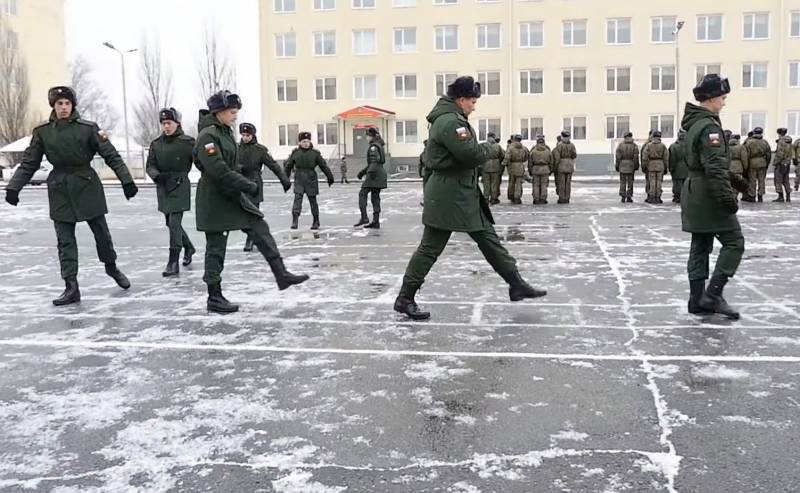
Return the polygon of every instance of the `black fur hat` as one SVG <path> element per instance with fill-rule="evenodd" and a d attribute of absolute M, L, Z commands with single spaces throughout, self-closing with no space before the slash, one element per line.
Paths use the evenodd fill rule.
<path fill-rule="evenodd" d="M 312 136 L 310 132 L 306 131 L 305 131 L 298 133 L 298 142 L 304 140 L 311 140 Z"/>
<path fill-rule="evenodd" d="M 480 83 L 476 82 L 471 76 L 460 76 L 453 83 L 448 86 L 447 91 L 447 96 L 453 99 L 463 98 L 479 98 L 481 95 L 481 88 Z"/>
<path fill-rule="evenodd" d="M 725 95 L 731 92 L 730 84 L 727 78 L 722 78 L 717 74 L 707 74 L 697 85 L 693 90 L 693 93 L 697 101 L 701 102 L 721 96 Z"/>
<path fill-rule="evenodd" d="M 56 101 L 60 99 L 66 99 L 70 101 L 74 107 L 77 103 L 76 99 L 76 95 L 73 89 L 69 87 L 65 86 L 56 86 L 49 89 L 48 94 L 48 101 L 51 108 L 55 106 Z"/>
<path fill-rule="evenodd" d="M 241 134 L 245 134 L 256 135 L 257 130 L 254 124 L 248 123 L 241 123 L 239 126 L 239 133 Z"/>
<path fill-rule="evenodd" d="M 242 103 L 240 97 L 236 94 L 234 94 L 226 90 L 222 90 L 214 94 L 208 98 L 207 103 L 210 113 L 215 114 L 221 111 L 234 108 L 237 109 L 242 109 Z"/>
<path fill-rule="evenodd" d="M 159 115 L 159 123 L 163 123 L 165 121 L 172 121 L 176 123 L 180 124 L 182 116 L 180 112 L 174 108 L 170 107 L 171 108 L 165 108 L 160 110 Z"/>

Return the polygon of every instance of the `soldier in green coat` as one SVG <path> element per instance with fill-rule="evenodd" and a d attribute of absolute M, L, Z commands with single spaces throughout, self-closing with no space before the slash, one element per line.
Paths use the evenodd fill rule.
<path fill-rule="evenodd" d="M 553 157 L 550 148 L 546 145 L 544 136 L 539 134 L 536 138 L 536 145 L 530 150 L 530 158 L 528 172 L 532 179 L 533 189 L 533 205 L 548 204 L 547 198 L 549 182 L 549 176 L 552 172 L 553 168 Z"/>
<path fill-rule="evenodd" d="M 258 143 L 255 124 L 243 123 L 238 127 L 241 138 L 238 149 L 237 158 L 243 175 L 257 184 L 258 190 L 250 199 L 257 208 L 264 201 L 263 192 L 263 180 L 262 169 L 265 165 L 278 178 L 286 193 L 291 187 L 291 183 L 281 167 L 274 160 L 266 147 Z M 248 234 L 244 248 L 244 252 L 251 252 L 254 244 L 254 239 Z"/>
<path fill-rule="evenodd" d="M 169 234 L 169 260 L 162 274 L 166 278 L 179 274 L 179 258 L 182 248 L 184 252 L 183 266 L 189 265 L 196 250 L 182 226 L 183 213 L 190 210 L 191 194 L 191 186 L 188 174 L 191 170 L 193 161 L 194 138 L 184 134 L 181 124 L 181 114 L 175 108 L 164 108 L 159 113 L 159 118 L 162 128 L 162 135 L 150 143 L 146 167 L 146 172 L 156 184 L 158 210 L 164 215 Z"/>
<path fill-rule="evenodd" d="M 686 152 L 684 143 L 686 135 L 685 130 L 681 129 L 678 133 L 678 139 L 669 148 L 669 164 L 668 171 L 672 178 L 672 203 L 681 203 L 681 192 L 684 181 L 688 178 L 688 167 L 686 159 Z"/>
<path fill-rule="evenodd" d="M 748 172 L 749 189 L 746 197 L 742 199 L 743 201 L 754 202 L 757 198 L 758 202 L 763 202 L 763 198 L 766 188 L 766 176 L 769 163 L 771 159 L 772 152 L 770 146 L 763 138 L 763 129 L 757 126 L 753 131 L 753 135 L 744 144 L 747 154 L 747 160 L 744 165 Z"/>
<path fill-rule="evenodd" d="M 358 179 L 363 180 L 359 194 L 358 202 L 360 213 L 360 219 L 353 227 L 358 227 L 364 225 L 365 228 L 374 229 L 380 229 L 380 215 L 381 209 L 380 190 L 387 188 L 387 174 L 383 166 L 385 162 L 385 143 L 376 128 L 372 127 L 367 130 L 371 140 L 367 152 L 367 166 L 357 174 Z M 371 223 L 367 215 L 367 198 L 369 194 L 373 209 L 373 218 Z"/>
<path fill-rule="evenodd" d="M 94 235 L 99 259 L 105 264 L 105 271 L 123 290 L 131 287 L 128 279 L 116 266 L 117 257 L 105 217 L 108 211 L 103 186 L 97 174 L 91 166 L 92 158 L 98 153 L 114 172 L 122 184 L 124 195 L 129 200 L 135 196 L 138 190 L 124 162 L 105 134 L 95 123 L 81 119 L 76 107 L 76 95 L 70 87 L 58 86 L 50 89 L 48 93 L 49 105 L 53 110 L 48 121 L 34 128 L 29 146 L 23 156 L 22 163 L 6 187 L 6 201 L 15 207 L 19 202 L 19 193 L 40 167 L 44 155 L 54 168 L 47 178 L 50 217 L 54 224 L 57 238 L 61 275 L 65 282 L 65 291 L 53 301 L 53 305 L 60 306 L 80 302 L 80 293 L 77 280 L 78 268 L 78 249 L 75 233 L 76 222 L 87 222 Z"/>
<path fill-rule="evenodd" d="M 662 133 L 657 129 L 653 134 L 650 142 L 646 147 L 643 153 L 641 165 L 643 170 L 646 174 L 648 185 L 648 196 L 645 202 L 653 204 L 659 204 L 663 203 L 661 197 L 664 172 L 667 168 L 669 161 L 669 155 L 667 147 L 661 142 Z"/>
<path fill-rule="evenodd" d="M 793 163 L 795 167 L 794 191 L 800 191 L 800 137 L 795 139 L 792 147 L 793 151 Z"/>
<path fill-rule="evenodd" d="M 496 135 L 490 132 L 487 136 L 486 149 L 487 147 L 487 160 L 482 169 L 482 180 L 484 196 L 490 205 L 494 205 L 499 204 L 500 189 L 504 168 L 502 164 L 505 156 L 502 146 L 497 143 Z"/>
<path fill-rule="evenodd" d="M 681 127 L 687 130 L 685 146 L 689 171 L 689 176 L 683 186 L 681 207 L 683 230 L 692 234 L 690 252 L 687 267 L 690 285 L 689 314 L 720 313 L 732 319 L 739 319 L 739 314 L 727 304 L 722 294 L 728 279 L 734 276 L 742 259 L 745 242 L 736 214 L 738 206 L 732 185 L 742 188 L 742 183 L 737 180 L 731 181 L 732 175 L 729 170 L 728 149 L 719 115 L 726 102 L 730 87 L 727 79 L 722 79 L 716 74 L 708 74 L 693 90 L 699 105 L 687 103 Z M 707 290 L 704 283 L 709 276 L 709 256 L 712 252 L 715 237 L 722 245 L 714 272 Z"/>
<path fill-rule="evenodd" d="M 295 196 L 293 204 L 291 229 L 297 229 L 300 215 L 302 211 L 302 202 L 304 194 L 308 197 L 313 219 L 311 229 L 316 230 L 320 228 L 319 209 L 317 198 L 319 191 L 318 176 L 316 170 L 317 166 L 325 174 L 329 187 L 333 185 L 334 181 L 333 175 L 319 151 L 313 147 L 310 132 L 301 132 L 298 137 L 299 145 L 290 155 L 284 164 L 285 174 L 290 177 L 294 170 L 294 192 Z"/>
<path fill-rule="evenodd" d="M 525 181 L 527 168 L 530 158 L 528 149 L 522 143 L 522 135 L 514 135 L 511 144 L 505 154 L 501 167 L 508 169 L 509 180 L 507 193 L 508 199 L 512 204 L 522 204 L 521 198 L 523 194 L 523 181 Z"/>
<path fill-rule="evenodd" d="M 459 77 L 448 87 L 447 96 L 442 96 L 427 117 L 430 127 L 427 149 L 427 165 L 433 171 L 426 185 L 423 218 L 424 230 L 420 244 L 407 266 L 400 291 L 393 308 L 414 320 L 428 319 L 431 313 L 419 310 L 414 298 L 426 276 L 446 246 L 453 231 L 465 232 L 475 241 L 486 259 L 510 286 L 509 295 L 512 301 L 544 296 L 546 292 L 532 287 L 523 280 L 518 271 L 515 260 L 502 245 L 494 229 L 491 211 L 478 186 L 478 169 L 487 159 L 486 149 L 478 143 L 475 133 L 468 120 L 480 95 L 480 85 L 471 77 Z"/>
<path fill-rule="evenodd" d="M 730 172 L 736 177 L 735 179 L 739 181 L 747 181 L 747 169 L 744 164 L 747 163 L 747 151 L 744 145 L 740 144 L 741 135 L 733 134 L 729 143 L 729 152 Z M 738 199 L 738 191 L 736 194 Z"/>
<path fill-rule="evenodd" d="M 634 142 L 632 132 L 627 132 L 624 136 L 624 140 L 618 146 L 616 150 L 615 163 L 615 170 L 620 174 L 620 185 L 619 194 L 621 198 L 621 203 L 633 203 L 632 199 L 634 184 L 634 172 L 640 168 L 640 158 L 638 145 Z"/>
<path fill-rule="evenodd" d="M 198 125 L 199 132 L 194 150 L 195 164 L 201 172 L 196 194 L 197 229 L 204 232 L 206 237 L 205 269 L 204 280 L 208 287 L 207 310 L 218 313 L 229 313 L 238 311 L 239 307 L 225 299 L 221 289 L 221 274 L 223 270 L 229 231 L 242 230 L 253 238 L 255 245 L 269 264 L 280 291 L 308 280 L 308 275 L 294 275 L 287 270 L 261 211 L 253 203 L 251 199 L 258 191 L 258 184 L 240 174 L 237 162 L 237 148 L 232 129 L 242 105 L 239 97 L 227 91 L 221 91 L 208 98 L 208 109 L 200 111 Z"/>
<path fill-rule="evenodd" d="M 790 181 L 790 168 L 792 161 L 792 141 L 791 137 L 787 136 L 788 130 L 780 127 L 777 131 L 779 137 L 776 141 L 776 149 L 773 157 L 774 175 L 774 183 L 778 197 L 772 202 L 791 202 L 790 196 L 791 192 Z"/>
<path fill-rule="evenodd" d="M 575 170 L 575 161 L 577 157 L 576 146 L 570 141 L 571 133 L 565 129 L 561 134 L 561 138 L 553 152 L 554 164 L 556 179 L 556 188 L 559 204 L 569 204 L 571 199 L 571 188 L 572 176 Z"/>

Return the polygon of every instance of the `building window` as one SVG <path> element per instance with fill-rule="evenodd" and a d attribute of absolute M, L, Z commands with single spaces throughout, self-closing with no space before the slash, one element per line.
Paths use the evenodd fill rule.
<path fill-rule="evenodd" d="M 353 5 L 353 9 L 374 9 L 376 5 L 376 0 L 353 0 L 352 7 Z"/>
<path fill-rule="evenodd" d="M 395 98 L 417 98 L 417 78 L 416 74 L 404 74 L 402 75 L 395 75 L 394 79 L 395 81 Z"/>
<path fill-rule="evenodd" d="M 662 134 L 662 138 L 670 139 L 675 137 L 675 119 L 674 115 L 651 115 L 650 120 L 650 129 L 656 129 L 660 130 Z"/>
<path fill-rule="evenodd" d="M 529 95 L 534 94 L 543 94 L 543 70 L 524 70 L 520 72 L 520 94 L 525 94 Z"/>
<path fill-rule="evenodd" d="M 670 43 L 675 41 L 675 33 L 674 35 L 677 20 L 675 16 L 666 16 L 664 17 L 655 17 L 651 19 L 651 41 L 654 43 Z"/>
<path fill-rule="evenodd" d="M 721 64 L 701 64 L 696 66 L 696 82 L 699 83 L 706 75 L 711 74 L 721 74 Z"/>
<path fill-rule="evenodd" d="M 744 39 L 748 40 L 769 39 L 769 24 L 770 18 L 769 13 L 764 12 L 762 13 L 748 13 L 744 14 L 743 23 Z"/>
<path fill-rule="evenodd" d="M 586 140 L 587 136 L 586 116 L 572 116 L 563 118 L 563 129 L 570 132 L 572 140 Z"/>
<path fill-rule="evenodd" d="M 794 11 L 791 13 L 790 30 L 790 37 L 800 37 L 800 11 Z"/>
<path fill-rule="evenodd" d="M 651 91 L 675 91 L 675 66 L 658 66 L 656 67 L 651 67 Z"/>
<path fill-rule="evenodd" d="M 295 33 L 278 33 L 276 36 L 276 57 L 281 58 L 290 58 L 296 56 L 296 40 Z"/>
<path fill-rule="evenodd" d="M 789 71 L 789 86 L 793 88 L 800 88 L 800 61 L 794 61 L 790 62 Z"/>
<path fill-rule="evenodd" d="M 787 114 L 787 124 L 788 134 L 791 135 L 796 136 L 800 135 L 800 111 L 789 111 Z"/>
<path fill-rule="evenodd" d="M 626 133 L 630 131 L 630 115 L 612 115 L 606 117 L 606 139 L 621 139 Z"/>
<path fill-rule="evenodd" d="M 458 0 L 434 0 L 433 3 L 435 5 L 454 5 L 458 3 Z"/>
<path fill-rule="evenodd" d="M 746 135 L 750 131 L 757 127 L 766 128 L 766 112 L 743 112 L 741 115 L 741 135 Z"/>
<path fill-rule="evenodd" d="M 482 142 L 487 140 L 487 135 L 490 133 L 494 133 L 498 137 L 502 135 L 501 126 L 501 119 L 497 118 L 486 118 L 478 120 L 478 140 Z"/>
<path fill-rule="evenodd" d="M 298 145 L 299 124 L 279 124 L 278 128 L 279 146 L 294 146 Z"/>
<path fill-rule="evenodd" d="M 544 43 L 543 22 L 539 21 L 534 22 L 526 22 L 520 23 L 519 30 L 520 39 L 519 44 L 520 48 L 525 48 L 542 47 Z"/>
<path fill-rule="evenodd" d="M 353 33 L 353 53 L 356 55 L 374 55 L 377 51 L 376 34 L 375 30 L 355 30 Z"/>
<path fill-rule="evenodd" d="M 586 93 L 586 69 L 563 69 L 563 93 Z"/>
<path fill-rule="evenodd" d="M 335 31 L 313 32 L 314 42 L 314 56 L 334 56 L 336 53 L 336 35 Z"/>
<path fill-rule="evenodd" d="M 607 92 L 630 92 L 631 88 L 631 71 L 630 67 L 615 67 L 607 69 Z"/>
<path fill-rule="evenodd" d="M 392 4 L 393 8 L 406 8 L 415 7 L 416 5 L 416 0 L 392 0 Z"/>
<path fill-rule="evenodd" d="M 631 44 L 631 18 L 612 18 L 607 20 L 607 43 L 612 45 L 623 44 Z"/>
<path fill-rule="evenodd" d="M 742 82 L 742 87 L 747 88 L 767 88 L 767 63 L 743 63 Z"/>
<path fill-rule="evenodd" d="M 317 123 L 316 127 L 317 139 L 317 145 L 334 145 L 338 144 L 338 126 L 337 122 L 327 122 L 323 123 Z"/>
<path fill-rule="evenodd" d="M 526 117 L 520 119 L 520 133 L 522 136 L 523 140 L 531 141 L 535 140 L 538 135 L 544 135 L 543 117 Z"/>
<path fill-rule="evenodd" d="M 315 99 L 318 101 L 329 101 L 337 99 L 337 82 L 335 77 L 327 77 L 323 78 L 315 78 Z"/>
<path fill-rule="evenodd" d="M 722 21 L 722 14 L 715 14 L 713 15 L 703 15 L 697 16 L 697 41 L 721 41 L 723 36 Z"/>
<path fill-rule="evenodd" d="M 444 26 L 435 26 L 435 47 L 436 51 L 454 51 L 458 50 L 458 25 L 446 25 Z"/>
<path fill-rule="evenodd" d="M 583 20 L 567 20 L 562 22 L 563 38 L 562 36 L 564 46 L 585 46 L 587 42 L 587 22 L 584 18 Z"/>
<path fill-rule="evenodd" d="M 277 100 L 280 102 L 294 102 L 298 101 L 298 83 L 296 79 L 277 80 Z"/>
<path fill-rule="evenodd" d="M 336 0 L 314 0 L 314 10 L 320 11 L 324 11 L 335 10 Z"/>
<path fill-rule="evenodd" d="M 501 33 L 500 24 L 494 23 L 496 24 L 481 24 L 477 25 L 477 34 L 476 45 L 478 49 L 499 49 L 501 46 Z"/>
<path fill-rule="evenodd" d="M 417 32 L 415 27 L 406 27 L 402 28 L 394 28 L 394 53 L 402 53 L 417 52 Z"/>
<path fill-rule="evenodd" d="M 375 75 L 361 75 L 354 77 L 354 99 L 359 100 L 370 100 L 377 99 L 377 79 Z"/>
<path fill-rule="evenodd" d="M 397 120 L 395 123 L 395 139 L 396 143 L 411 144 L 418 142 L 418 125 L 416 120 Z"/>
<path fill-rule="evenodd" d="M 492 71 L 490 72 L 478 72 L 478 76 L 477 79 L 481 86 L 481 91 L 482 95 L 495 96 L 501 94 L 501 76 L 499 71 Z"/>
<path fill-rule="evenodd" d="M 296 9 L 296 0 L 274 0 L 274 8 L 275 12 L 294 12 Z"/>
<path fill-rule="evenodd" d="M 5 15 L 9 15 L 14 16 L 18 15 L 18 5 L 17 0 L 0 0 L 0 14 Z"/>
<path fill-rule="evenodd" d="M 459 75 L 456 73 L 440 73 L 435 75 L 435 93 L 438 97 L 446 94 L 448 86 L 454 82 Z"/>

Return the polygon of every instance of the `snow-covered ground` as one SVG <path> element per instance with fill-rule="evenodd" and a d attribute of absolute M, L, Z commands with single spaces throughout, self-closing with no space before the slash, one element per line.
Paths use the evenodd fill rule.
<path fill-rule="evenodd" d="M 636 491 L 792 491 L 800 481 L 796 460 L 800 398 L 799 214 L 797 205 L 743 204 L 740 215 L 747 241 L 746 260 L 725 294 L 744 314 L 739 323 L 686 315 L 688 234 L 682 233 L 676 205 L 619 204 L 615 184 L 581 183 L 574 188 L 574 204 L 531 207 L 528 189 L 524 206 L 496 206 L 497 230 L 529 280 L 550 290 L 540 302 L 510 303 L 502 281 L 483 260 L 467 236 L 455 234 L 417 299 L 434 316 L 428 323 L 410 323 L 391 311 L 403 270 L 421 235 L 420 183 L 393 183 L 384 195 L 383 230 L 357 230 L 357 185 L 321 188 L 322 231 L 310 232 L 307 206 L 298 231 L 289 231 L 291 198 L 270 183 L 263 208 L 290 270 L 312 275 L 308 283 L 279 293 L 258 253 L 242 253 L 243 234 L 231 233 L 223 284 L 227 297 L 243 307 L 237 315 L 221 316 L 206 314 L 201 254 L 177 279 L 163 280 L 167 235 L 151 187 L 127 203 L 118 187 L 108 187 L 110 225 L 122 268 L 134 284 L 128 293 L 117 289 L 98 264 L 88 226 L 79 226 L 82 304 L 58 309 L 49 303 L 62 289 L 44 188 L 24 190 L 19 208 L 0 207 L 0 439 L 0 491 L 113 492 L 130 491 L 425 492 Z M 189 213 L 184 224 L 201 251 L 204 243 Z"/>

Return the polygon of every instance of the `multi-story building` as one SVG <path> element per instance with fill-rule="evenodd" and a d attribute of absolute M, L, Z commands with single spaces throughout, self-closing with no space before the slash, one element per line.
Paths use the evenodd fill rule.
<path fill-rule="evenodd" d="M 569 129 L 588 166 L 605 167 L 617 140 L 628 130 L 643 138 L 651 128 L 660 128 L 667 140 L 674 138 L 682 109 L 699 77 L 717 71 L 730 78 L 734 91 L 722 116 L 725 125 L 739 133 L 761 125 L 771 136 L 779 126 L 787 126 L 793 135 L 800 135 L 800 0 L 773 0 L 745 1 L 675 0 L 671 2 L 598 0 L 271 0 L 260 2 L 263 132 L 267 144 L 282 157 L 296 144 L 297 130 L 311 130 L 317 146 L 330 156 L 364 153 L 364 128 L 372 125 L 382 128 L 394 161 L 407 162 L 420 153 L 427 131 L 426 115 L 448 83 L 458 75 L 472 75 L 481 82 L 484 94 L 471 121 L 483 140 L 490 130 L 506 140 L 511 133 L 521 133 L 527 141 L 542 132 L 551 144 L 562 129 Z"/>

